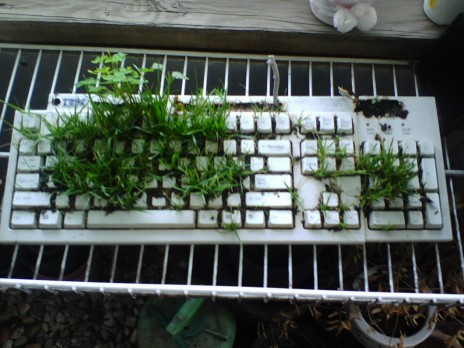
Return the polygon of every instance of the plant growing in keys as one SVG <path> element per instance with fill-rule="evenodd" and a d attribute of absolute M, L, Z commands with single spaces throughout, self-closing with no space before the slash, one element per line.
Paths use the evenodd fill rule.
<path fill-rule="evenodd" d="M 21 141 L 38 143 L 38 147 L 51 146 L 53 156 L 47 156 L 46 170 L 48 174 L 47 185 L 58 192 L 57 202 L 63 197 L 76 197 L 89 205 L 92 198 L 94 206 L 110 211 L 120 209 L 146 209 L 146 189 L 156 190 L 160 182 L 162 188 L 172 190 L 172 196 L 164 197 L 160 189 L 159 196 L 153 196 L 153 205 L 168 200 L 175 208 L 182 209 L 186 198 L 195 197 L 202 200 L 219 196 L 225 191 L 238 190 L 249 171 L 240 161 L 229 156 L 217 157 L 219 141 L 234 138 L 234 133 L 229 131 L 227 125 L 228 105 L 224 94 L 219 91 L 212 93 L 219 102 L 214 103 L 200 93 L 187 104 L 182 104 L 170 95 L 171 84 L 177 79 L 186 79 L 181 73 L 173 72 L 166 76 L 164 90 L 153 91 L 148 88 L 138 89 L 146 82 L 144 75 L 156 72 L 160 78 L 162 66 L 155 63 L 151 68 L 124 67 L 121 63 L 125 60 L 125 54 L 119 53 L 112 55 L 102 55 L 91 61 L 99 66 L 90 72 L 91 76 L 77 83 L 77 87 L 85 86 L 89 94 L 89 108 L 43 117 L 42 122 L 47 128 L 46 132 L 36 133 L 24 128 L 19 131 L 28 139 Z"/>

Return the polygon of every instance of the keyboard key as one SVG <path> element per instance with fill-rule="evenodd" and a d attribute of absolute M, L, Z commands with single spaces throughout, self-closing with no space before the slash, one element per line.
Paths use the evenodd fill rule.
<path fill-rule="evenodd" d="M 58 193 L 55 199 L 55 205 L 57 209 L 66 209 L 70 207 L 70 201 L 69 196 L 65 193 Z"/>
<path fill-rule="evenodd" d="M 249 113 L 245 113 L 240 115 L 240 132 L 245 134 L 252 133 L 255 131 L 255 122 L 253 114 Z"/>
<path fill-rule="evenodd" d="M 268 167 L 270 172 L 275 172 L 290 173 L 291 171 L 291 162 L 290 158 L 284 157 L 269 157 L 268 160 Z"/>
<path fill-rule="evenodd" d="M 290 192 L 247 192 L 245 195 L 245 202 L 247 207 L 252 207 L 275 208 L 292 208 L 292 198 Z"/>
<path fill-rule="evenodd" d="M 37 145 L 36 141 L 28 139 L 22 139 L 19 146 L 19 154 L 22 155 L 35 155 L 36 153 L 36 145 Z"/>
<path fill-rule="evenodd" d="M 91 204 L 91 198 L 90 196 L 86 194 L 81 194 L 83 195 L 77 195 L 75 199 L 75 209 L 80 210 L 86 210 L 90 208 Z"/>
<path fill-rule="evenodd" d="M 51 193 L 45 192 L 18 191 L 14 193 L 13 200 L 13 207 L 18 209 L 37 208 L 47 208 L 51 207 Z"/>
<path fill-rule="evenodd" d="M 324 219 L 323 224 L 324 228 L 330 229 L 331 228 L 335 228 L 340 226 L 340 215 L 338 211 L 330 210 L 325 210 L 327 211 L 323 211 L 323 215 Z"/>
<path fill-rule="evenodd" d="M 25 191 L 32 190 L 38 190 L 39 188 L 40 176 L 38 173 L 19 173 L 16 175 L 15 182 L 15 190 L 21 190 Z"/>
<path fill-rule="evenodd" d="M 314 172 L 318 171 L 319 167 L 318 162 L 318 158 L 316 157 L 305 157 L 301 159 L 302 170 L 302 174 L 307 175 L 313 174 Z"/>
<path fill-rule="evenodd" d="M 276 127 L 275 132 L 278 134 L 286 134 L 290 133 L 291 129 L 291 125 L 289 116 L 288 115 L 283 113 L 280 113 L 275 116 L 275 121 Z"/>
<path fill-rule="evenodd" d="M 45 167 L 46 169 L 50 169 L 54 166 L 55 166 L 58 161 L 57 157 L 55 156 L 47 156 L 45 162 Z"/>
<path fill-rule="evenodd" d="M 257 128 L 258 132 L 264 134 L 268 134 L 272 133 L 272 120 L 270 115 L 268 114 L 262 114 L 257 117 Z"/>
<path fill-rule="evenodd" d="M 196 167 L 199 171 L 203 171 L 207 169 L 208 167 L 208 157 L 204 156 L 199 156 L 194 158 Z"/>
<path fill-rule="evenodd" d="M 137 209 L 147 209 L 148 207 L 147 197 L 147 193 L 145 192 L 142 193 L 142 194 L 136 202 L 134 206 Z"/>
<path fill-rule="evenodd" d="M 85 228 L 86 224 L 86 215 L 84 211 L 70 211 L 65 213 L 64 222 L 64 228 L 76 229 L 79 228 Z M 107 212 L 103 211 L 98 211 L 101 213 L 106 215 L 110 215 Z"/>
<path fill-rule="evenodd" d="M 253 171 L 260 171 L 264 169 L 264 158 L 262 157 L 251 157 L 250 160 L 250 170 Z"/>
<path fill-rule="evenodd" d="M 152 228 L 156 229 L 161 228 L 195 228 L 195 212 L 191 210 L 120 210 L 114 211 L 110 213 L 98 210 L 92 210 L 88 212 L 87 223 L 87 227 L 93 229 L 103 229 L 142 228 Z"/>
<path fill-rule="evenodd" d="M 293 228 L 293 214 L 291 210 L 270 210 L 269 212 L 268 227 L 271 228 Z"/>
<path fill-rule="evenodd" d="M 205 153 L 214 154 L 216 154 L 218 151 L 219 145 L 218 147 L 218 142 L 214 141 L 205 141 Z"/>
<path fill-rule="evenodd" d="M 265 228 L 265 218 L 264 211 L 257 211 L 247 210 L 245 216 L 245 228 Z"/>
<path fill-rule="evenodd" d="M 369 227 L 372 229 L 405 229 L 405 219 L 403 211 L 372 211 L 369 216 Z"/>
<path fill-rule="evenodd" d="M 424 227 L 424 223 L 423 216 L 421 211 L 408 211 L 407 214 L 407 229 L 423 229 Z"/>
<path fill-rule="evenodd" d="M 321 151 L 323 151 L 326 153 L 324 154 L 333 155 L 336 153 L 336 141 L 333 139 L 323 139 L 321 143 L 322 147 Z"/>
<path fill-rule="evenodd" d="M 22 172 L 36 172 L 40 170 L 43 164 L 42 159 L 42 157 L 38 156 L 19 156 L 18 158 L 17 171 L 21 173 Z"/>
<path fill-rule="evenodd" d="M 37 147 L 37 154 L 40 155 L 46 155 L 51 154 L 53 150 L 52 143 L 51 141 L 47 140 L 42 140 L 38 142 Z"/>
<path fill-rule="evenodd" d="M 363 144 L 363 153 L 366 155 L 376 155 L 380 154 L 381 149 L 381 145 L 379 141 L 375 140 L 373 141 L 365 141 Z"/>
<path fill-rule="evenodd" d="M 198 213 L 198 228 L 218 228 L 218 211 L 216 210 L 200 210 Z"/>
<path fill-rule="evenodd" d="M 222 196 L 216 196 L 218 197 L 210 198 L 208 201 L 208 207 L 210 208 L 217 209 L 221 209 L 223 206 L 223 201 Z"/>
<path fill-rule="evenodd" d="M 419 154 L 422 157 L 434 157 L 435 153 L 434 145 L 433 142 L 426 140 L 422 140 L 418 142 Z"/>
<path fill-rule="evenodd" d="M 352 157 L 345 157 L 341 159 L 340 164 L 339 171 L 343 172 L 343 171 L 347 172 L 354 171 L 355 169 L 355 159 Z"/>
<path fill-rule="evenodd" d="M 417 154 L 417 146 L 415 141 L 413 140 L 405 140 L 400 143 L 403 155 L 408 156 L 416 156 Z"/>
<path fill-rule="evenodd" d="M 31 114 L 22 114 L 22 128 L 29 131 L 33 133 L 35 133 L 39 132 L 41 123 L 40 116 Z"/>
<path fill-rule="evenodd" d="M 305 210 L 304 213 L 304 227 L 309 229 L 316 228 L 322 228 L 322 224 L 321 215 L 319 211 L 320 210 Z"/>
<path fill-rule="evenodd" d="M 385 151 L 394 155 L 398 155 L 399 153 L 399 146 L 397 141 L 393 140 L 389 141 L 391 142 L 387 142 L 383 145 L 385 146 Z"/>
<path fill-rule="evenodd" d="M 241 228 L 242 226 L 241 216 L 241 212 L 237 210 L 235 210 L 231 212 L 227 211 L 223 211 L 222 214 L 222 227 L 228 228 L 227 227 Z"/>
<path fill-rule="evenodd" d="M 337 116 L 337 133 L 340 134 L 353 134 L 353 125 L 351 117 L 347 115 L 340 115 L 342 116 Z"/>
<path fill-rule="evenodd" d="M 301 124 L 301 127 L 300 132 L 304 134 L 317 132 L 317 120 L 316 116 L 312 115 L 307 115 L 309 116 L 302 116 L 300 120 Z"/>
<path fill-rule="evenodd" d="M 415 158 L 408 157 L 403 159 L 404 161 L 410 163 L 412 171 L 415 173 L 418 173 L 419 170 L 418 163 L 417 159 Z"/>
<path fill-rule="evenodd" d="M 425 228 L 430 229 L 438 229 L 442 228 L 443 224 L 442 217 L 440 202 L 439 193 L 426 193 L 427 201 L 424 205 L 425 211 Z"/>
<path fill-rule="evenodd" d="M 408 196 L 406 203 L 406 208 L 409 210 L 418 209 L 422 209 L 422 203 L 421 196 L 418 194 L 415 194 Z"/>
<path fill-rule="evenodd" d="M 389 207 L 390 209 L 399 210 L 403 210 L 404 208 L 404 202 L 402 197 L 396 197 L 392 199 L 387 203 L 389 203 Z"/>
<path fill-rule="evenodd" d="M 422 158 L 421 163 L 422 172 L 421 181 L 425 191 L 438 191 L 438 182 L 436 169 L 435 158 Z"/>
<path fill-rule="evenodd" d="M 237 145 L 236 140 L 224 140 L 223 145 L 224 149 L 224 153 L 227 155 L 235 155 L 237 152 Z"/>
<path fill-rule="evenodd" d="M 355 150 L 354 143 L 352 140 L 341 139 L 343 140 L 340 140 L 338 146 L 340 151 L 345 155 L 353 155 L 355 154 Z"/>
<path fill-rule="evenodd" d="M 165 197 L 152 197 L 152 199 L 151 203 L 153 207 L 158 208 L 166 207 L 167 203 L 167 201 Z"/>
<path fill-rule="evenodd" d="M 327 115 L 319 117 L 319 122 L 320 126 L 319 131 L 322 134 L 335 134 L 335 123 L 334 116 L 330 115 L 331 116 Z"/>
<path fill-rule="evenodd" d="M 63 217 L 61 213 L 62 212 L 56 211 L 47 210 L 42 212 L 39 216 L 39 226 L 40 228 L 51 229 L 57 229 L 62 227 L 62 225 Z"/>
<path fill-rule="evenodd" d="M 226 127 L 229 132 L 236 132 L 237 130 L 237 113 L 232 112 L 227 116 L 226 121 Z"/>
<path fill-rule="evenodd" d="M 301 142 L 301 156 L 316 156 L 318 153 L 318 145 L 317 140 L 305 140 Z"/>
<path fill-rule="evenodd" d="M 228 207 L 239 208 L 241 205 L 241 195 L 238 193 L 231 193 L 227 198 L 227 205 Z"/>
<path fill-rule="evenodd" d="M 255 190 L 273 190 L 292 189 L 292 179 L 291 175 L 284 174 L 280 175 L 274 174 L 255 174 Z"/>
<path fill-rule="evenodd" d="M 15 210 L 12 212 L 11 221 L 11 227 L 21 229 L 19 228 L 31 229 L 36 228 L 36 214 L 35 212 L 25 211 L 19 211 Z"/>
<path fill-rule="evenodd" d="M 253 155 L 255 152 L 255 141 L 251 139 L 242 139 L 240 143 L 241 149 L 242 154 L 249 155 Z"/>
<path fill-rule="evenodd" d="M 180 209 L 184 207 L 185 203 L 182 197 L 183 196 L 172 191 L 170 198 L 170 203 L 173 208 L 177 210 L 178 209 Z"/>
<path fill-rule="evenodd" d="M 265 156 L 291 156 L 291 144 L 289 140 L 258 140 L 258 153 Z"/>
<path fill-rule="evenodd" d="M 323 192 L 322 195 L 322 205 L 323 205 L 329 208 L 337 208 L 339 203 L 339 197 L 337 193 L 333 192 Z"/>
<path fill-rule="evenodd" d="M 347 210 L 343 212 L 343 221 L 345 228 L 351 229 L 355 229 L 360 228 L 359 216 L 358 211 L 354 210 Z"/>
<path fill-rule="evenodd" d="M 176 178 L 174 177 L 167 176 L 163 176 L 162 185 L 163 188 L 166 189 L 174 188 L 176 184 Z"/>
<path fill-rule="evenodd" d="M 191 193 L 190 196 L 189 205 L 190 209 L 195 209 L 195 210 L 204 208 L 206 204 L 205 196 L 199 193 Z"/>

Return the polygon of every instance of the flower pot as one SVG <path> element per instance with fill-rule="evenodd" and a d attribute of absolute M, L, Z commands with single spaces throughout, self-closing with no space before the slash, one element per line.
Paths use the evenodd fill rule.
<path fill-rule="evenodd" d="M 415 347 L 419 344 L 427 339 L 434 331 L 435 325 L 434 317 L 437 309 L 435 305 L 428 305 L 424 307 L 415 306 L 411 306 L 412 316 L 421 316 L 417 326 L 407 325 L 407 320 L 403 312 L 399 309 L 401 305 L 396 308 L 394 304 L 384 305 L 384 307 L 380 305 L 358 304 L 350 303 L 349 308 L 350 312 L 353 313 L 351 322 L 352 326 L 352 333 L 357 341 L 367 348 L 387 348 L 400 346 L 404 348 Z M 358 277 L 353 284 L 354 290 L 359 290 L 362 277 Z M 368 277 L 378 272 L 381 267 L 374 267 L 368 270 Z M 392 315 L 390 318 L 384 313 L 387 307 L 391 312 L 396 313 L 396 318 Z M 380 321 L 375 321 L 378 317 L 384 317 Z"/>

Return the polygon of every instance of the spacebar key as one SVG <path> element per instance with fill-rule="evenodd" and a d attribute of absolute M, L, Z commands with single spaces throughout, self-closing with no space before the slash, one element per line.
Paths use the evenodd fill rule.
<path fill-rule="evenodd" d="M 87 223 L 87 228 L 92 229 L 147 229 L 151 228 L 155 229 L 162 228 L 195 228 L 195 212 L 192 210 L 174 211 L 176 210 L 140 210 L 124 211 L 124 210 L 109 212 L 98 210 L 93 210 L 88 212 Z"/>

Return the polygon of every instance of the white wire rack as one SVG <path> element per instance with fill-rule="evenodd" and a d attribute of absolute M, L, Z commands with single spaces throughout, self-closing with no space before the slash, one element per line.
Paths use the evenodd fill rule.
<path fill-rule="evenodd" d="M 25 291 L 35 290 L 114 293 L 184 296 L 202 296 L 222 298 L 304 301 L 406 302 L 425 303 L 464 304 L 464 295 L 460 293 L 464 279 L 464 257 L 452 177 L 463 173 L 452 170 L 445 141 L 444 146 L 455 241 L 448 243 L 427 243 L 348 245 L 323 246 L 319 245 L 292 246 L 288 245 L 234 246 L 212 245 L 149 245 L 127 246 L 111 245 L 53 246 L 0 245 L 0 289 L 15 288 Z M 75 83 L 85 75 L 94 57 L 105 52 L 123 51 L 129 54 L 125 64 L 148 66 L 155 62 L 162 63 L 167 71 L 178 70 L 190 78 L 173 85 L 174 93 L 189 95 L 201 88 L 205 94 L 216 88 L 225 88 L 229 95 L 271 97 L 274 86 L 272 68 L 267 64 L 268 56 L 107 48 L 8 45 L 0 43 L 0 99 L 29 109 L 46 109 L 49 93 L 83 92 L 76 89 Z M 404 61 L 275 56 L 280 75 L 279 96 L 335 96 L 340 85 L 360 95 L 415 96 L 428 95 L 416 75 L 414 63 Z M 0 175 L 5 176 L 8 160 L 8 149 L 10 138 L 7 123 L 12 121 L 14 110 L 4 106 L 1 111 L 0 130 Z M 384 277 L 373 286 L 367 277 L 370 266 L 380 264 L 386 265 Z M 398 272 L 406 275 L 411 280 L 407 286 L 398 286 Z M 353 282 L 359 274 L 364 280 L 360 290 L 354 290 Z M 52 271 L 49 260 L 50 254 L 59 261 Z M 73 265 L 77 254 L 79 261 L 78 265 Z"/>

